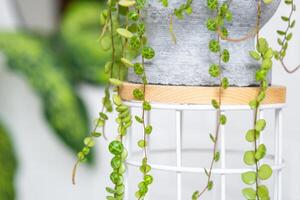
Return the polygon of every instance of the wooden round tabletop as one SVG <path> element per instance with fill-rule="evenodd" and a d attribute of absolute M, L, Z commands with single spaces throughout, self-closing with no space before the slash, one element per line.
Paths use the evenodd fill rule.
<path fill-rule="evenodd" d="M 219 91 L 219 87 L 188 86 L 179 86 L 157 85 L 146 85 L 146 95 L 145 97 L 147 101 L 155 103 L 185 104 L 211 104 L 211 99 L 218 99 Z M 247 105 L 251 100 L 255 99 L 259 91 L 259 87 L 230 87 L 225 90 L 222 90 L 222 104 L 227 105 Z M 262 104 L 282 104 L 286 102 L 286 87 L 282 86 L 270 86 L 266 93 L 266 97 Z M 142 89 L 144 85 L 124 82 L 120 88 L 120 94 L 122 99 L 128 101 L 134 100 L 132 93 L 134 89 L 138 88 Z"/>

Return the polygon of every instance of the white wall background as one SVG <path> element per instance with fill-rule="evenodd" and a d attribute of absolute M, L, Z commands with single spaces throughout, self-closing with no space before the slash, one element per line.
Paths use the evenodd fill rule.
<path fill-rule="evenodd" d="M 60 200 L 105 199 L 105 186 L 109 185 L 108 176 L 110 172 L 109 165 L 109 155 L 107 151 L 107 142 L 101 139 L 97 146 L 97 165 L 91 168 L 83 165 L 78 169 L 77 186 L 71 186 L 71 170 L 75 160 L 70 151 L 51 133 L 51 129 L 43 118 L 41 102 L 22 77 L 6 69 L 3 57 L 0 61 L 0 115 L 10 130 L 14 141 L 20 164 L 17 181 L 18 200 Z M 298 154 L 300 150 L 300 129 L 299 125 L 300 101 L 299 87 L 300 83 L 300 72 L 292 75 L 287 75 L 278 64 L 274 66 L 273 77 L 274 84 L 286 85 L 288 89 L 288 101 L 284 116 L 284 155 L 286 162 L 286 168 L 284 172 L 284 200 L 300 200 L 300 193 L 298 181 L 300 177 L 299 169 L 300 161 Z M 208 133 L 213 127 L 211 120 L 214 113 L 205 113 L 200 116 L 193 112 L 185 113 L 186 119 L 184 125 L 184 146 L 203 147 L 208 146 Z M 175 141 L 173 128 L 174 118 L 171 112 L 157 113 L 156 111 L 154 122 L 155 131 L 152 137 L 153 148 L 168 147 L 174 147 Z M 244 133 L 250 125 L 250 113 L 244 112 L 238 113 L 229 113 L 228 136 L 227 145 L 233 148 L 245 148 L 246 143 L 242 143 Z M 155 172 L 156 181 L 151 188 L 152 193 L 149 200 L 174 199 L 175 187 L 175 176 L 166 173 L 159 175 Z M 22 0 L 22 4 L 27 5 L 27 9 L 40 13 L 41 18 L 35 23 L 35 27 L 48 28 L 55 24 L 55 6 L 51 0 L 43 0 L 40 8 L 31 9 L 33 4 L 42 1 Z M 102 88 L 98 88 L 87 85 L 81 85 L 78 89 L 90 113 L 91 119 L 96 116 L 100 107 L 99 103 L 103 92 Z M 0 27 L 13 28 L 17 24 L 8 0 L 0 0 Z M 300 45 L 300 26 L 295 26 L 293 43 L 292 41 L 287 58 L 290 67 L 300 63 L 299 51 Z M 276 46 L 276 36 L 274 27 L 281 24 L 279 17 L 289 12 L 282 4 L 275 16 L 263 30 L 263 34 Z M 189 199 L 191 192 L 203 183 L 203 176 L 187 175 L 184 179 L 184 199 Z M 229 190 L 230 194 L 229 200 L 237 200 L 242 199 L 239 193 L 241 186 L 239 178 L 234 176 L 229 179 L 230 186 Z M 206 162 L 205 154 L 187 154 L 184 159 L 184 164 L 195 165 L 200 162 Z M 266 135 L 266 139 L 272 140 L 272 122 L 273 113 L 267 113 L 266 117 L 270 122 Z M 240 165 L 240 157 L 230 156 L 230 165 Z M 211 192 L 206 198 L 210 200 L 218 200 L 218 186 L 215 193 Z M 131 189 L 135 190 L 138 179 L 132 172 L 131 181 Z M 174 163 L 173 156 L 164 156 L 163 163 Z M 271 152 L 273 149 L 273 143 L 267 143 Z M 295 19 L 300 19 L 300 12 L 296 13 Z M 107 132 L 113 134 L 112 124 Z M 157 157 L 153 155 L 150 159 L 157 161 Z M 241 126 L 242 122 L 247 125 Z"/>

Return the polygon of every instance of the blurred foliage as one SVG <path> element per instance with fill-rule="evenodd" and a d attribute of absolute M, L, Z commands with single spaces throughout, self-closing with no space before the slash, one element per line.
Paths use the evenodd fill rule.
<path fill-rule="evenodd" d="M 100 20 L 101 7 L 105 7 L 103 5 L 95 2 L 77 2 L 70 5 L 63 19 L 61 26 L 61 37 L 58 44 L 64 51 L 63 53 L 68 54 L 64 57 L 70 62 L 69 71 L 71 71 L 72 78 L 78 80 L 84 80 L 93 83 L 103 83 L 107 78 L 103 71 L 106 61 L 111 57 L 111 52 L 100 47 L 99 37 L 101 33 Z M 102 45 L 109 47 L 110 43 L 103 40 Z"/>
<path fill-rule="evenodd" d="M 17 164 L 15 155 L 11 141 L 9 137 L 8 138 L 8 133 L 0 123 L 0 199 L 3 200 L 13 200 L 15 199 L 14 180 Z"/>
<path fill-rule="evenodd" d="M 40 97 L 43 103 L 45 116 L 56 135 L 76 153 L 81 149 L 83 139 L 88 135 L 89 129 L 88 117 L 85 108 L 76 93 L 75 86 L 81 81 L 86 81 L 95 84 L 103 84 L 106 78 L 104 71 L 104 65 L 109 60 L 111 52 L 100 47 L 99 37 L 101 33 L 100 18 L 101 9 L 103 5 L 99 1 L 85 0 L 77 0 L 69 5 L 63 18 L 59 32 L 46 36 L 39 35 L 30 31 L 13 33 L 0 33 L 0 51 L 6 55 L 7 64 L 10 69 L 22 75 L 29 84 Z M 16 169 L 16 162 L 10 141 L 0 123 L 0 200 L 14 200 L 15 196 L 13 182 Z M 110 45 L 110 41 L 104 40 L 100 43 L 109 50 Z M 93 159 L 93 154 L 90 154 L 89 161 Z"/>
<path fill-rule="evenodd" d="M 14 70 L 24 75 L 29 83 L 43 100 L 45 115 L 49 122 L 56 132 L 67 145 L 71 147 L 74 152 L 80 151 L 82 145 L 82 141 L 86 136 L 88 132 L 88 121 L 85 109 L 72 87 L 65 77 L 60 67 L 57 67 L 57 63 L 45 44 L 40 38 L 23 33 L 8 34 L 0 33 L 0 48 L 6 56 L 9 67 Z"/>

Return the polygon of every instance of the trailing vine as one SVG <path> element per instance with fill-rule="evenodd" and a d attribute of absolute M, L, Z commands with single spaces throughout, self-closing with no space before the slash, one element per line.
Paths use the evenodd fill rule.
<path fill-rule="evenodd" d="M 289 73 L 293 73 L 300 69 L 300 65 L 295 68 L 290 70 L 286 65 L 284 61 L 285 55 L 286 57 L 286 52 L 288 48 L 289 41 L 292 39 L 293 35 L 291 31 L 295 26 L 296 22 L 296 20 L 293 20 L 293 15 L 296 10 L 296 6 L 294 2 L 294 0 L 285 0 L 284 3 L 288 6 L 290 6 L 290 12 L 288 16 L 281 16 L 282 21 L 284 21 L 287 25 L 285 30 L 277 30 L 277 35 L 278 33 L 279 37 L 277 40 L 278 44 L 281 46 L 280 50 L 275 52 L 275 59 L 279 60 L 285 71 Z"/>
<path fill-rule="evenodd" d="M 153 178 L 149 173 L 152 167 L 148 164 L 147 149 L 147 135 L 150 135 L 153 127 L 145 122 L 145 113 L 151 110 L 151 105 L 145 99 L 147 80 L 146 73 L 144 69 L 145 59 L 150 60 L 155 56 L 155 52 L 151 47 L 147 46 L 147 40 L 145 34 L 146 30 L 145 25 L 142 19 L 142 11 L 147 1 L 141 0 L 134 1 L 130 0 L 108 0 L 108 10 L 104 11 L 102 15 L 105 19 L 105 24 L 100 36 L 100 44 L 110 28 L 111 49 L 112 53 L 111 61 L 106 64 L 105 71 L 110 75 L 109 83 L 105 91 L 105 96 L 103 100 L 103 105 L 110 105 L 112 111 L 109 89 L 112 84 L 114 93 L 112 99 L 118 113 L 116 120 L 118 124 L 118 136 L 109 145 L 109 150 L 112 154 L 111 166 L 113 170 L 110 176 L 110 178 L 115 187 L 106 187 L 106 191 L 110 194 L 106 198 L 109 200 L 116 200 L 123 199 L 125 187 L 123 175 L 126 171 L 125 162 L 127 155 L 127 151 L 123 143 L 123 138 L 127 135 L 127 130 L 132 124 L 132 117 L 128 106 L 123 103 L 118 93 L 119 88 L 122 84 L 122 67 L 132 67 L 134 71 L 141 79 L 143 83 L 142 89 L 136 88 L 133 92 L 134 98 L 142 102 L 142 112 L 141 116 L 135 116 L 136 121 L 142 124 L 143 128 L 143 139 L 138 141 L 138 146 L 143 149 L 144 157 L 141 163 L 140 170 L 143 174 L 143 179 L 138 185 L 138 190 L 136 193 L 136 199 L 144 199 L 148 191 L 148 186 L 153 182 Z M 78 155 L 78 160 L 74 168 L 74 173 L 78 163 L 83 161 L 90 147 L 94 146 L 93 133 L 92 136 L 85 139 L 85 147 Z M 131 61 L 131 54 L 141 54 L 141 61 L 133 64 Z M 102 111 L 100 114 L 100 125 L 104 125 L 103 121 L 109 119 Z M 120 41 L 122 44 L 120 55 L 119 56 L 116 40 Z M 125 20 L 125 24 L 120 23 Z M 98 132 L 97 136 L 102 135 Z M 98 127 L 99 123 L 95 126 Z"/>
<path fill-rule="evenodd" d="M 155 56 L 155 52 L 152 48 L 147 45 L 145 33 L 146 33 L 145 23 L 141 20 L 142 16 L 139 16 L 138 23 L 138 30 L 135 36 L 131 39 L 130 43 L 135 45 L 130 45 L 134 48 L 141 51 L 141 61 L 133 64 L 133 68 L 136 75 L 139 76 L 142 82 L 142 89 L 138 88 L 133 90 L 133 95 L 136 100 L 142 101 L 142 112 L 140 116 L 135 116 L 135 120 L 142 125 L 143 130 L 143 134 L 142 138 L 138 142 L 138 146 L 143 149 L 144 155 L 141 166 L 140 165 L 140 170 L 143 175 L 143 179 L 138 185 L 138 189 L 135 194 L 137 199 L 144 199 L 148 192 L 148 187 L 153 183 L 153 177 L 148 173 L 151 171 L 151 167 L 148 163 L 147 146 L 148 144 L 147 139 L 147 135 L 150 135 L 152 131 L 152 127 L 150 124 L 146 124 L 146 120 L 145 116 L 147 111 L 148 113 L 151 109 L 151 105 L 146 99 L 146 86 L 148 83 L 145 68 L 145 59 L 150 60 Z M 135 7 L 137 14 L 141 15 L 141 10 L 145 7 L 145 2 L 140 1 Z M 135 42 L 139 40 L 141 42 Z M 136 45 L 137 43 L 141 45 Z"/>
<path fill-rule="evenodd" d="M 205 169 L 205 173 L 207 177 L 207 184 L 203 189 L 199 191 L 195 191 L 192 196 L 192 200 L 196 200 L 200 198 L 206 191 L 210 191 L 213 187 L 212 175 L 212 171 L 215 163 L 219 161 L 220 157 L 220 152 L 218 151 L 218 147 L 219 131 L 221 126 L 226 124 L 227 120 L 226 116 L 221 112 L 222 96 L 223 90 L 227 89 L 229 84 L 228 78 L 223 77 L 222 69 L 226 63 L 230 61 L 230 52 L 226 49 L 222 49 L 220 42 L 221 38 L 219 34 L 217 34 L 218 30 L 222 30 L 223 35 L 228 35 L 228 32 L 224 24 L 225 19 L 228 23 L 232 19 L 232 15 L 229 8 L 230 1 L 226 1 L 220 5 L 218 0 L 208 0 L 207 3 L 208 9 L 212 12 L 214 12 L 216 16 L 207 20 L 207 28 L 208 30 L 216 33 L 217 39 L 210 40 L 209 45 L 209 50 L 213 53 L 218 54 L 218 62 L 211 65 L 209 69 L 209 73 L 213 78 L 217 78 L 219 81 L 219 86 L 218 99 L 213 99 L 211 103 L 216 110 L 217 114 L 217 123 L 214 135 L 210 134 L 210 137 L 214 145 L 213 148 L 213 157 L 211 161 L 209 169 Z"/>
<path fill-rule="evenodd" d="M 257 70 L 256 75 L 256 79 L 260 84 L 259 92 L 257 97 L 249 103 L 250 106 L 253 110 L 254 116 L 253 129 L 248 130 L 245 137 L 248 142 L 254 144 L 254 149 L 244 152 L 244 163 L 250 166 L 254 166 L 255 170 L 251 170 L 242 174 L 241 177 L 243 182 L 248 185 L 254 185 L 254 188 L 248 187 L 242 190 L 243 195 L 247 199 L 257 199 L 259 200 L 270 199 L 269 190 L 266 185 L 261 184 L 261 181 L 264 181 L 268 179 L 272 176 L 272 168 L 267 164 L 263 164 L 262 161 L 266 154 L 267 150 L 266 146 L 263 144 L 259 144 L 259 138 L 266 126 L 266 120 L 258 118 L 260 106 L 266 96 L 266 92 L 269 85 L 267 77 L 271 69 L 273 64 L 272 59 L 274 54 L 272 48 L 269 47 L 268 43 L 265 38 L 260 37 L 259 32 L 260 23 L 261 15 L 261 7 L 262 1 L 260 0 L 257 3 L 257 31 L 256 35 L 257 45 L 255 51 L 250 51 L 250 56 L 255 60 L 261 62 L 261 67 Z M 267 2 L 271 4 L 271 1 Z"/>
<path fill-rule="evenodd" d="M 123 176 L 126 170 L 125 163 L 128 154 L 124 144 L 124 138 L 127 134 L 127 130 L 133 123 L 129 107 L 122 102 L 119 91 L 123 83 L 122 71 L 131 68 L 140 79 L 142 83 L 140 87 L 134 89 L 132 94 L 135 100 L 141 102 L 141 114 L 134 116 L 136 122 L 143 127 L 141 138 L 137 143 L 138 147 L 144 152 L 139 169 L 142 174 L 142 179 L 138 184 L 138 189 L 135 194 L 136 199 L 140 200 L 145 198 L 148 194 L 149 186 L 153 183 L 153 179 L 147 153 L 148 142 L 147 138 L 152 132 L 152 125 L 147 123 L 146 114 L 151 110 L 151 106 L 146 97 L 148 81 L 145 66 L 146 62 L 154 58 L 156 52 L 147 44 L 146 28 L 143 18 L 143 11 L 147 0 L 107 0 L 108 8 L 102 13 L 105 23 L 100 38 L 100 44 L 107 34 L 110 39 L 111 60 L 105 66 L 105 71 L 109 77 L 109 81 L 105 89 L 105 96 L 102 101 L 103 106 L 91 135 L 84 140 L 85 147 L 78 154 L 78 160 L 74 168 L 73 180 L 75 184 L 75 173 L 78 163 L 83 162 L 91 149 L 95 144 L 95 138 L 102 135 L 106 138 L 104 131 L 105 124 L 108 119 L 106 112 L 112 112 L 114 106 L 118 114 L 116 121 L 118 125 L 118 133 L 115 139 L 110 143 L 108 148 L 113 157 L 111 161 L 112 172 L 109 177 L 114 187 L 105 187 L 108 194 L 107 200 L 123 200 L 125 188 Z M 216 38 L 209 41 L 208 47 L 209 51 L 218 57 L 217 62 L 211 64 L 208 71 L 211 77 L 217 80 L 218 90 L 218 99 L 212 99 L 211 104 L 216 112 L 216 125 L 214 134 L 209 135 L 213 143 L 213 155 L 208 169 L 204 169 L 207 179 L 205 187 L 193 193 L 192 200 L 196 200 L 202 197 L 205 192 L 210 191 L 213 187 L 212 173 L 215 163 L 219 161 L 221 155 L 218 149 L 219 131 L 221 126 L 227 124 L 227 118 L 222 112 L 222 95 L 229 85 L 229 80 L 223 74 L 224 67 L 230 61 L 230 52 L 221 46 L 221 41 L 236 42 L 243 41 L 256 35 L 257 44 L 255 50 L 248 52 L 255 61 L 260 62 L 260 67 L 256 73 L 256 80 L 260 85 L 257 97 L 249 103 L 254 115 L 253 128 L 247 131 L 245 138 L 254 148 L 244 153 L 243 159 L 245 164 L 254 167 L 241 175 L 242 181 L 249 186 L 241 191 L 247 200 L 265 200 L 270 199 L 268 187 L 260 183 L 272 177 L 272 168 L 267 164 L 263 164 L 262 159 L 266 156 L 267 149 L 265 145 L 259 143 L 259 138 L 266 126 L 266 121 L 259 118 L 259 111 L 269 85 L 267 78 L 273 64 L 273 57 L 283 62 L 289 42 L 292 37 L 290 30 L 296 24 L 292 19 L 292 15 L 295 10 L 294 0 L 285 0 L 286 5 L 291 5 L 291 11 L 288 17 L 283 16 L 282 20 L 288 23 L 286 30 L 276 32 L 284 38 L 278 40 L 281 50 L 274 52 L 265 38 L 260 37 L 259 31 L 260 25 L 262 0 L 257 0 L 257 20 L 255 30 L 241 38 L 230 38 L 225 22 L 232 22 L 232 13 L 230 9 L 231 0 L 226 1 L 222 3 L 218 0 L 207 0 L 207 7 L 214 16 L 206 20 L 206 28 L 215 34 Z M 192 6 L 193 0 L 187 0 L 175 9 L 170 17 L 170 30 L 173 40 L 177 41 L 173 31 L 173 15 L 180 19 L 184 19 L 185 14 L 190 15 L 193 11 Z M 168 0 L 159 0 L 163 6 L 168 7 Z M 273 0 L 263 0 L 263 2 L 269 4 Z M 111 87 L 113 92 L 112 98 L 110 92 Z M 101 133 L 97 130 L 102 127 Z M 121 43 L 121 48 L 117 45 Z"/>

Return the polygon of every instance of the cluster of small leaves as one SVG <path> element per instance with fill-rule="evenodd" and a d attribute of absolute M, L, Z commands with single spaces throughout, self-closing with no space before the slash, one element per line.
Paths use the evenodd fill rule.
<path fill-rule="evenodd" d="M 213 39 L 209 41 L 208 47 L 211 52 L 219 55 L 219 59 L 218 63 L 211 64 L 209 70 L 209 74 L 214 78 L 218 78 L 220 81 L 220 91 L 228 88 L 229 82 L 227 78 L 222 76 L 221 63 L 228 63 L 230 59 L 230 52 L 226 49 L 222 49 L 220 43 L 220 36 L 218 33 L 219 28 L 225 31 L 228 36 L 228 32 L 224 24 L 224 20 L 231 21 L 231 13 L 227 2 L 224 2 L 220 7 L 218 0 L 208 0 L 207 5 L 210 10 L 216 12 L 216 18 L 211 18 L 207 20 L 207 29 L 218 34 L 218 40 Z M 214 144 L 213 157 L 209 170 L 204 169 L 208 179 L 207 184 L 205 188 L 201 191 L 195 191 L 192 196 L 192 200 L 196 200 L 200 198 L 200 197 L 206 190 L 209 191 L 213 188 L 213 181 L 211 180 L 212 170 L 214 163 L 219 161 L 220 157 L 220 153 L 217 150 L 218 137 L 219 133 L 219 129 L 221 125 L 225 125 L 227 123 L 227 119 L 225 115 L 221 113 L 220 107 L 221 105 L 221 92 L 219 92 L 219 100 L 213 99 L 211 103 L 213 107 L 217 110 L 217 119 L 218 121 L 216 129 L 215 135 L 210 134 L 210 138 Z"/>
<path fill-rule="evenodd" d="M 142 160 L 142 165 L 140 166 L 140 170 L 143 175 L 143 179 L 138 185 L 138 190 L 135 195 L 137 199 L 144 199 L 148 191 L 149 184 L 150 185 L 153 181 L 153 177 L 148 173 L 151 171 L 151 167 L 148 163 L 147 152 L 147 139 L 146 141 L 147 136 L 145 135 L 150 135 L 152 132 L 152 127 L 150 124 L 146 124 L 145 119 L 145 112 L 151 110 L 151 105 L 145 100 L 143 91 L 139 89 L 135 89 L 133 94 L 136 100 L 142 100 L 143 102 L 143 109 L 142 116 L 135 116 L 136 121 L 141 124 L 142 124 L 143 128 L 143 139 L 139 140 L 138 142 L 138 146 L 142 149 L 144 150 L 144 157 Z"/>
<path fill-rule="evenodd" d="M 255 115 L 254 128 L 247 131 L 245 138 L 249 143 L 254 143 L 255 149 L 244 152 L 244 164 L 251 166 L 255 166 L 256 171 L 249 171 L 242 174 L 241 177 L 243 182 L 248 185 L 255 185 L 255 188 L 249 187 L 243 189 L 242 193 L 246 199 L 270 199 L 269 195 L 269 191 L 267 186 L 259 183 L 265 180 L 269 179 L 272 175 L 272 168 L 267 164 L 261 164 L 261 160 L 265 157 L 267 150 L 266 146 L 263 144 L 258 145 L 258 140 L 262 132 L 266 126 L 266 121 L 263 119 L 257 119 L 258 109 L 261 103 L 265 99 L 266 91 L 268 87 L 267 76 L 271 69 L 273 64 L 272 59 L 274 54 L 273 49 L 269 47 L 268 43 L 265 38 L 259 38 L 257 44 L 256 51 L 250 51 L 250 56 L 255 60 L 261 62 L 261 67 L 256 73 L 256 80 L 261 83 L 260 90 L 255 100 L 252 100 L 249 104 L 251 108 L 255 111 Z"/>
<path fill-rule="evenodd" d="M 245 151 L 243 160 L 245 164 L 251 166 L 256 166 L 257 171 L 250 171 L 246 172 L 241 175 L 242 181 L 246 184 L 250 186 L 256 184 L 256 188 L 248 187 L 243 189 L 242 192 L 245 198 L 249 200 L 252 199 L 257 199 L 266 200 L 270 199 L 268 187 L 265 185 L 259 183 L 268 179 L 272 176 L 272 168 L 267 164 L 263 164 L 259 166 L 259 162 L 265 157 L 267 150 L 265 144 L 261 144 L 254 150 Z M 256 121 L 255 128 L 250 130 L 246 134 L 246 140 L 251 143 L 256 143 L 260 136 L 261 132 L 265 129 L 266 123 L 265 119 L 261 119 Z"/>
<path fill-rule="evenodd" d="M 268 82 L 267 78 L 268 74 L 272 68 L 273 64 L 272 57 L 273 59 L 274 54 L 273 49 L 269 47 L 268 43 L 265 38 L 259 38 L 257 44 L 256 51 L 250 51 L 249 53 L 252 58 L 257 61 L 261 61 L 261 68 L 257 70 L 256 75 L 256 80 L 261 83 L 260 91 L 256 99 L 251 101 L 250 105 L 252 109 L 257 109 L 261 102 L 264 100 L 268 86 Z"/>
<path fill-rule="evenodd" d="M 296 21 L 292 19 L 293 14 L 296 10 L 296 6 L 294 2 L 294 0 L 285 0 L 284 3 L 292 8 L 291 9 L 289 16 L 281 16 L 282 21 L 286 23 L 287 25 L 286 29 L 284 30 L 277 30 L 277 33 L 279 37 L 277 40 L 277 41 L 281 48 L 280 50 L 275 52 L 275 58 L 278 60 L 282 60 L 286 56 L 286 52 L 288 48 L 289 41 L 292 39 L 293 35 L 291 31 L 291 29 L 293 29 L 295 27 Z"/>
<path fill-rule="evenodd" d="M 174 11 L 174 15 L 179 19 L 184 19 L 184 14 L 191 15 L 193 11 L 192 6 L 193 0 L 186 0 L 186 2 L 180 5 L 179 8 L 175 8 Z"/>
<path fill-rule="evenodd" d="M 125 189 L 123 173 L 124 174 L 126 170 L 125 164 L 124 163 L 127 157 L 127 151 L 124 147 L 122 142 L 118 140 L 113 140 L 109 145 L 109 150 L 114 156 L 111 161 L 111 166 L 113 170 L 114 171 L 110 174 L 110 178 L 111 182 L 116 186 L 113 188 L 107 187 L 106 190 L 110 195 L 105 198 L 108 200 L 122 200 L 124 197 L 124 193 Z"/>
<path fill-rule="evenodd" d="M 131 62 L 126 57 L 126 53 L 128 50 L 128 48 L 140 48 L 142 41 L 138 38 L 134 37 L 132 30 L 138 31 L 140 26 L 134 23 L 140 18 L 139 13 L 133 10 L 130 10 L 131 7 L 135 6 L 144 7 L 144 1 L 122 0 L 118 1 L 109 1 L 110 5 L 110 21 L 109 19 L 111 30 L 111 41 L 113 49 L 111 63 L 108 72 L 109 70 L 111 74 L 111 78 L 109 79 L 109 83 L 114 86 L 115 93 L 112 98 L 112 100 L 118 113 L 116 120 L 118 127 L 118 135 L 116 139 L 110 143 L 109 150 L 114 156 L 111 161 L 111 166 L 113 170 L 110 176 L 110 179 L 115 186 L 113 188 L 107 187 L 106 190 L 109 194 L 106 198 L 109 200 L 122 200 L 124 197 L 124 188 L 125 188 L 123 175 L 126 171 L 125 162 L 127 155 L 127 151 L 123 144 L 123 137 L 125 137 L 127 133 L 127 129 L 132 125 L 132 117 L 128 106 L 123 103 L 121 98 L 118 93 L 119 88 L 122 84 L 122 77 L 120 73 L 120 67 L 125 67 L 125 68 L 133 66 Z M 116 16 L 122 16 L 127 20 L 123 20 L 126 22 L 123 27 L 120 23 L 116 24 L 112 24 L 113 22 L 112 13 L 116 11 Z M 122 45 L 122 49 L 120 57 L 117 57 L 114 41 L 117 37 Z M 114 76 L 113 69 L 113 65 L 118 62 L 119 70 L 118 76 Z M 113 30 L 115 26 L 116 28 L 116 37 Z M 134 22 L 130 27 L 129 25 L 129 21 Z M 129 42 L 129 47 L 128 46 L 128 40 Z M 120 27 L 116 27 L 117 25 Z"/>
<path fill-rule="evenodd" d="M 143 126 L 143 139 L 138 141 L 138 146 L 144 151 L 144 155 L 141 166 L 140 165 L 140 170 L 143 175 L 143 180 L 139 182 L 138 186 L 138 190 L 136 191 L 135 195 L 137 199 L 144 199 L 148 192 L 148 187 L 153 181 L 153 177 L 148 173 L 151 171 L 151 167 L 148 163 L 147 152 L 147 135 L 150 135 L 152 132 L 152 127 L 150 124 L 146 124 L 145 119 L 145 112 L 149 112 L 151 110 L 151 106 L 149 102 L 147 102 L 145 98 L 146 86 L 148 84 L 145 69 L 144 67 L 145 59 L 150 60 L 156 55 L 154 49 L 148 46 L 146 41 L 147 41 L 145 34 L 145 26 L 143 22 L 139 19 L 139 25 L 142 29 L 142 31 L 137 31 L 132 37 L 142 41 L 140 46 L 135 46 L 136 50 L 141 52 L 142 57 L 141 61 L 130 65 L 133 69 L 136 75 L 141 79 L 143 84 L 143 88 L 137 88 L 133 90 L 133 95 L 135 99 L 142 102 L 142 112 L 141 116 L 135 116 L 135 120 Z M 136 12 L 139 13 L 141 11 L 139 7 L 136 7 Z M 164 5 L 168 3 L 165 0 Z"/>
<path fill-rule="evenodd" d="M 127 130 L 132 124 L 132 118 L 130 112 L 129 107 L 123 103 L 121 97 L 116 92 L 112 98 L 118 114 L 116 121 L 118 125 L 118 136 L 116 140 L 112 141 L 109 145 L 109 150 L 114 156 L 111 161 L 111 166 L 113 171 L 110 175 L 110 181 L 116 186 L 113 188 L 107 187 L 106 190 L 110 195 L 105 198 L 108 200 L 122 200 L 124 197 L 124 193 L 125 189 L 124 180 L 123 176 L 126 170 L 125 163 L 128 154 L 123 144 L 123 137 L 127 135 Z M 109 79 L 111 84 L 115 86 L 114 91 L 118 91 L 118 87 L 122 84 L 122 81 L 114 78 Z"/>
<path fill-rule="evenodd" d="M 110 175 L 110 179 L 115 186 L 114 188 L 107 187 L 106 190 L 110 195 L 105 198 L 108 200 L 122 200 L 124 197 L 124 193 L 125 189 L 124 180 L 123 176 L 126 170 L 125 163 L 128 154 L 123 144 L 123 137 L 127 135 L 127 130 L 132 124 L 132 119 L 129 108 L 128 106 L 123 104 L 120 96 L 117 93 L 113 95 L 113 102 L 116 107 L 116 111 L 118 112 L 118 117 L 117 115 L 116 121 L 118 125 L 118 135 L 117 139 L 111 142 L 109 146 L 109 151 L 114 155 L 111 161 L 111 166 L 113 171 Z M 122 84 L 119 80 L 115 79 L 110 79 L 110 82 L 116 86 L 115 90 Z"/>
<path fill-rule="evenodd" d="M 108 112 L 112 112 L 113 109 L 112 104 L 110 99 L 109 84 L 108 84 L 105 89 L 105 95 L 102 100 L 102 110 L 99 114 L 99 116 L 96 120 L 96 123 L 89 137 L 86 137 L 83 142 L 84 146 L 80 152 L 78 152 L 77 157 L 77 161 L 73 169 L 72 180 L 73 184 L 75 184 L 75 179 L 77 167 L 78 164 L 87 160 L 87 157 L 91 151 L 91 148 L 93 148 L 95 144 L 95 139 L 100 137 L 103 136 L 106 140 L 105 131 L 105 125 L 107 120 L 109 119 L 107 115 L 104 111 Z M 101 131 L 98 130 L 101 129 Z"/>
<path fill-rule="evenodd" d="M 75 184 L 75 180 L 77 165 L 82 162 L 85 162 L 87 159 L 87 157 L 91 151 L 91 148 L 93 148 L 95 144 L 95 139 L 100 137 L 103 135 L 106 139 L 105 132 L 105 125 L 107 120 L 109 119 L 107 115 L 104 111 L 105 108 L 107 113 L 108 112 L 112 112 L 112 105 L 110 100 L 109 85 L 105 88 L 105 95 L 102 100 L 103 106 L 102 105 L 102 110 L 99 114 L 99 116 L 96 120 L 96 123 L 92 131 L 89 136 L 85 138 L 83 142 L 84 146 L 80 152 L 78 152 L 77 157 L 77 161 L 73 169 L 72 177 L 72 181 L 74 185 Z M 101 131 L 97 130 L 101 128 Z"/>
<path fill-rule="evenodd" d="M 143 173 L 143 180 L 139 183 L 138 187 L 139 189 L 136 193 L 136 198 L 143 199 L 146 195 L 148 191 L 148 187 L 153 181 L 153 177 L 149 173 L 151 169 L 150 165 L 148 164 L 146 150 L 147 145 L 146 136 L 152 133 L 152 126 L 145 123 L 145 112 L 151 110 L 151 104 L 145 100 L 145 89 L 147 84 L 147 80 L 145 71 L 144 66 L 144 59 L 150 60 L 155 56 L 155 52 L 152 48 L 147 45 L 147 39 L 145 35 L 146 30 L 145 25 L 140 16 L 140 14 L 145 5 L 145 0 L 139 0 L 135 1 L 131 0 L 120 0 L 118 3 L 119 7 L 123 7 L 123 14 L 126 18 L 127 23 L 125 27 L 120 27 L 116 28 L 116 32 L 121 39 L 126 45 L 127 40 L 129 48 L 135 52 L 140 52 L 142 58 L 141 62 L 133 63 L 131 62 L 131 58 L 123 52 L 122 56 L 120 59 L 120 63 L 128 68 L 132 67 L 136 75 L 140 77 L 142 81 L 143 85 L 143 89 L 137 88 L 133 90 L 133 95 L 136 100 L 142 101 L 142 116 L 135 116 L 135 120 L 143 125 L 143 139 L 138 141 L 138 146 L 143 149 L 145 153 L 139 170 Z M 116 121 L 119 125 L 119 133 L 121 137 L 126 134 L 126 130 L 132 123 L 130 114 L 127 106 L 123 105 L 121 100 L 118 95 L 114 95 L 113 100 L 114 104 L 117 106 L 116 110 L 120 113 Z M 122 84 L 122 80 L 115 78 L 111 78 L 110 81 L 111 84 L 118 86 Z"/>
<path fill-rule="evenodd" d="M 96 120 L 96 124 L 94 128 L 89 137 L 86 137 L 84 140 L 84 146 L 82 150 L 78 153 L 78 161 L 82 162 L 86 160 L 86 157 L 89 153 L 91 148 L 94 147 L 95 143 L 95 138 L 102 136 L 102 133 L 96 130 L 99 128 L 101 128 L 105 126 L 106 120 L 108 120 L 108 116 L 103 112 L 100 112 L 99 115 L 98 119 Z"/>
<path fill-rule="evenodd" d="M 220 8 L 218 8 L 218 4 L 219 4 L 217 0 L 208 0 L 208 8 L 213 11 L 217 10 L 218 14 L 215 18 L 209 18 L 206 23 L 207 29 L 210 31 L 214 31 L 212 32 L 218 31 L 219 28 L 223 36 L 228 36 L 228 31 L 224 25 L 226 20 L 228 22 L 232 21 L 232 13 L 230 10 L 227 2 L 223 3 Z"/>

